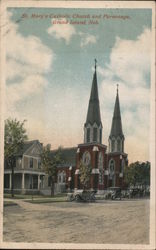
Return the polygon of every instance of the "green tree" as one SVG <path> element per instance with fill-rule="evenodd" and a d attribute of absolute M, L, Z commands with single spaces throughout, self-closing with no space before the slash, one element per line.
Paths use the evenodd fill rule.
<path fill-rule="evenodd" d="M 83 164 L 82 160 L 80 163 L 79 171 L 80 183 L 82 184 L 83 188 L 84 191 L 87 187 L 90 180 L 91 174 L 91 170 L 92 170 L 90 165 L 87 166 Z"/>
<path fill-rule="evenodd" d="M 57 174 L 57 166 L 62 163 L 63 163 L 61 156 L 61 148 L 58 148 L 58 149 L 54 155 L 52 155 L 51 150 L 51 145 L 49 144 L 44 147 L 42 152 L 41 155 L 41 163 L 45 171 L 48 175 L 50 179 L 51 191 L 51 196 L 54 196 L 54 187 L 55 181 Z"/>
<path fill-rule="evenodd" d="M 148 162 L 137 162 L 139 161 L 132 163 L 128 166 L 125 168 L 125 172 L 124 174 L 125 178 L 125 182 L 130 186 L 131 185 L 135 186 L 137 185 L 141 185 L 145 187 L 146 189 L 146 185 L 150 185 L 150 163 Z"/>
<path fill-rule="evenodd" d="M 23 146 L 25 140 L 27 140 L 26 129 L 24 128 L 25 120 L 22 122 L 18 121 L 15 119 L 7 119 L 5 122 L 5 128 L 4 145 L 4 149 L 5 161 L 8 167 L 11 168 L 12 172 L 12 180 L 11 193 L 13 198 L 14 196 L 14 169 L 16 162 L 16 157 L 19 151 Z"/>

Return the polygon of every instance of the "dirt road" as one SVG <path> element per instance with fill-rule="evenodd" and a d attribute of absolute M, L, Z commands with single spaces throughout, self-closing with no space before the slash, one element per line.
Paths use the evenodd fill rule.
<path fill-rule="evenodd" d="M 93 203 L 58 202 L 57 203 L 31 204 L 20 200 L 16 200 L 18 206 L 9 206 L 4 208 L 4 241 L 21 242 L 32 242 L 71 243 L 95 243 L 138 244 L 149 244 L 149 200 L 141 199 L 143 200 L 112 201 L 101 201 Z"/>

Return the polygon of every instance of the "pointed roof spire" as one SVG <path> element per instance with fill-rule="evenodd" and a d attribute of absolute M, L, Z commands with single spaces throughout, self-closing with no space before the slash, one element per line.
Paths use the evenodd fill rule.
<path fill-rule="evenodd" d="M 111 130 L 110 137 L 115 136 L 115 137 L 119 136 L 123 137 L 122 124 L 120 110 L 120 105 L 119 100 L 118 89 L 119 85 L 117 83 L 117 91 L 115 103 L 114 112 L 112 120 L 112 125 Z"/>
<path fill-rule="evenodd" d="M 96 64 L 97 64 L 97 60 L 95 59 L 95 71 L 93 77 L 91 92 L 90 97 L 89 103 L 87 116 L 86 123 L 86 124 L 89 123 L 92 125 L 94 122 L 98 124 L 96 125 L 102 125 L 101 120 L 100 110 L 99 103 L 98 91 L 97 80 L 96 69 L 97 65 Z"/>
<path fill-rule="evenodd" d="M 95 70 L 96 72 L 96 67 L 97 61 L 95 58 Z"/>
<path fill-rule="evenodd" d="M 118 94 L 118 90 L 119 84 L 117 84 L 117 92 Z"/>

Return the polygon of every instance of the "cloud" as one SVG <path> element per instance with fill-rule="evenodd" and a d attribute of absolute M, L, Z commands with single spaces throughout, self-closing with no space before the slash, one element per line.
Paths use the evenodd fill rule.
<path fill-rule="evenodd" d="M 6 91 L 6 95 L 9 97 L 11 94 L 11 98 L 7 99 L 9 100 L 9 104 L 12 106 L 18 102 L 32 96 L 32 95 L 36 95 L 42 92 L 44 88 L 47 84 L 47 82 L 43 76 L 39 75 L 35 74 L 37 75 L 30 75 L 28 76 L 19 83 L 19 82 L 14 83 L 7 86 Z"/>
<path fill-rule="evenodd" d="M 83 47 L 87 46 L 89 44 L 95 44 L 97 41 L 97 37 L 96 37 L 93 35 L 87 33 L 79 32 L 79 34 L 81 38 L 80 46 Z"/>
<path fill-rule="evenodd" d="M 74 26 L 75 25 L 71 25 L 68 20 L 64 18 L 59 18 L 61 19 L 52 19 L 51 21 L 51 25 L 47 30 L 48 34 L 59 40 L 62 39 L 66 42 L 67 46 L 71 41 L 72 37 L 75 35 L 78 37 L 80 37 L 80 47 L 84 47 L 90 44 L 95 44 L 97 41 L 97 37 L 88 33 L 81 32 L 77 32 Z"/>
<path fill-rule="evenodd" d="M 7 59 L 6 63 L 7 69 L 7 73 L 6 77 L 12 83 L 7 85 L 7 94 L 12 93 L 14 97 L 12 99 L 16 102 L 30 94 L 30 93 L 34 94 L 39 93 L 42 87 L 46 85 L 46 81 L 44 75 L 51 70 L 52 60 L 53 62 L 54 55 L 53 51 L 48 48 L 48 47 L 44 45 L 38 37 L 32 36 L 25 37 L 18 32 L 18 25 L 11 21 L 11 14 L 9 11 L 8 14 L 9 19 L 8 21 L 9 31 L 6 38 L 6 53 Z"/>
<path fill-rule="evenodd" d="M 6 76 L 7 80 L 6 89 L 6 111 L 5 118 L 11 117 L 19 119 L 27 119 L 31 129 L 26 125 L 29 132 L 30 137 L 33 137 L 35 130 L 39 124 L 44 123 L 44 118 L 42 123 L 41 121 L 41 116 L 44 116 L 37 111 L 43 101 L 43 92 L 47 85 L 46 74 L 52 70 L 52 64 L 55 56 L 53 51 L 43 44 L 41 40 L 37 37 L 31 35 L 26 37 L 19 32 L 19 25 L 11 20 L 12 14 L 11 12 L 7 12 L 8 14 L 6 38 Z M 22 112 L 20 109 L 25 102 L 25 107 Z M 34 108 L 35 99 L 38 98 L 38 102 Z M 29 111 L 26 115 L 26 106 Z M 34 103 L 30 102 L 30 97 L 33 101 Z"/>
<path fill-rule="evenodd" d="M 64 39 L 67 45 L 68 44 L 69 44 L 72 37 L 72 36 L 76 34 L 76 31 L 73 25 L 72 25 L 64 18 L 60 18 L 62 19 L 52 19 L 51 23 L 52 25 L 53 26 L 49 27 L 47 31 L 49 35 L 53 36 L 54 37 L 59 40 L 62 39 Z"/>
<path fill-rule="evenodd" d="M 131 161 L 139 160 L 139 156 L 143 160 L 147 160 L 148 156 L 149 121 L 149 117 L 150 109 L 149 105 L 150 101 L 150 91 L 149 86 L 150 84 L 147 76 L 150 75 L 150 65 L 151 31 L 145 27 L 143 31 L 135 40 L 127 40 L 117 37 L 113 48 L 110 55 L 110 62 L 103 67 L 98 67 L 98 71 L 103 78 L 99 93 L 100 92 L 101 106 L 104 111 L 103 120 L 106 124 L 104 128 L 105 132 L 105 140 L 107 140 L 110 130 L 106 129 L 111 127 L 112 118 L 113 112 L 116 93 L 116 84 L 119 83 L 119 91 L 120 105 L 122 113 L 122 117 L 123 131 L 125 135 L 125 143 L 127 152 Z M 135 153 L 139 151 L 140 146 L 140 150 L 139 154 Z"/>
<path fill-rule="evenodd" d="M 151 38 L 151 32 L 149 29 L 145 28 L 142 34 L 138 36 L 136 40 L 127 40 L 121 39 L 118 37 L 116 37 L 116 41 L 114 46 L 111 52 L 110 59 L 110 63 L 106 65 L 106 69 L 104 69 L 103 74 L 103 76 L 116 76 L 122 81 L 126 82 L 129 86 L 136 85 L 140 85 L 146 86 L 146 77 L 149 72 L 150 68 L 150 60 Z"/>

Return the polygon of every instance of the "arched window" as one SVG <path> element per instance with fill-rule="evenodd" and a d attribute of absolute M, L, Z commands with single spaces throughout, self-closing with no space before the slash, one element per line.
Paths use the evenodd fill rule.
<path fill-rule="evenodd" d="M 90 128 L 87 128 L 87 142 L 90 142 Z"/>
<path fill-rule="evenodd" d="M 97 141 L 97 128 L 93 128 L 93 141 Z"/>
<path fill-rule="evenodd" d="M 122 158 L 121 169 L 121 173 L 124 173 L 125 164 L 125 160 L 123 159 Z"/>
<path fill-rule="evenodd" d="M 113 159 L 112 158 L 109 162 L 109 174 L 111 179 L 114 174 L 115 170 L 115 163 Z"/>
<path fill-rule="evenodd" d="M 99 152 L 98 157 L 98 168 L 101 169 L 103 168 L 103 153 L 101 152 Z"/>
<path fill-rule="evenodd" d="M 115 140 L 113 138 L 112 143 L 112 152 L 116 151 L 115 150 Z"/>
<path fill-rule="evenodd" d="M 120 152 L 121 148 L 121 143 L 119 138 L 117 141 L 117 151 Z"/>
<path fill-rule="evenodd" d="M 103 184 L 103 170 L 101 169 L 99 169 L 99 184 Z"/>
<path fill-rule="evenodd" d="M 113 159 L 111 159 L 109 163 L 109 172 L 112 173 L 114 172 L 115 168 L 115 164 Z"/>
<path fill-rule="evenodd" d="M 112 158 L 109 162 L 109 178 L 112 182 L 112 186 L 115 186 L 115 163 L 113 159 Z"/>

